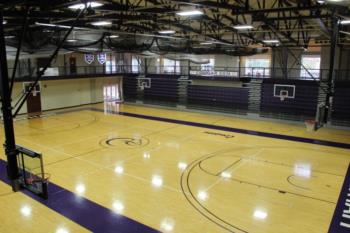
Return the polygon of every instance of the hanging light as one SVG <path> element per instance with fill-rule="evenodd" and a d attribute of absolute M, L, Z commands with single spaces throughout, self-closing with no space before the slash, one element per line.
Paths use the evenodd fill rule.
<path fill-rule="evenodd" d="M 112 24 L 112 22 L 110 21 L 98 21 L 90 23 L 94 26 L 107 26 Z"/>
<path fill-rule="evenodd" d="M 190 16 L 203 15 L 204 13 L 202 11 L 198 10 L 191 10 L 187 11 L 181 11 L 176 13 L 177 15 L 182 16 Z"/>
<path fill-rule="evenodd" d="M 162 30 L 157 32 L 161 33 L 159 34 L 173 34 L 176 32 L 173 30 Z"/>
<path fill-rule="evenodd" d="M 87 2 L 86 4 L 82 3 L 72 5 L 67 8 L 71 9 L 75 9 L 73 10 L 80 9 L 84 9 L 86 6 L 89 7 L 93 8 L 102 6 L 104 4 L 97 2 Z"/>
<path fill-rule="evenodd" d="M 232 27 L 235 29 L 240 30 L 247 30 L 255 28 L 251 25 L 236 25 Z"/>

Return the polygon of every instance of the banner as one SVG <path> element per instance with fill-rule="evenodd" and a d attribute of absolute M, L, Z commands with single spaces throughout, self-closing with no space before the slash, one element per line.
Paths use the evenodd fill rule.
<path fill-rule="evenodd" d="M 105 63 L 106 61 L 106 53 L 100 53 L 97 55 L 97 59 L 98 61 L 101 65 Z"/>
<path fill-rule="evenodd" d="M 91 64 L 94 60 L 94 55 L 92 54 L 84 54 L 84 58 L 86 63 L 89 64 Z"/>

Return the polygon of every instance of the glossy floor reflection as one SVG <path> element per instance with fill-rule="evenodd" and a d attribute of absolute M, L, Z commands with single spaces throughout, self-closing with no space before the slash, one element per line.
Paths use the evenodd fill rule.
<path fill-rule="evenodd" d="M 350 144 L 350 132 L 331 129 L 322 129 L 316 132 L 307 132 L 302 125 L 298 125 L 249 120 L 225 116 L 176 111 L 128 105 L 107 105 L 99 104 L 90 109 L 82 108 L 50 115 L 43 118 L 16 121 L 15 125 L 18 144 L 43 153 L 46 171 L 50 173 L 52 182 L 105 208 L 162 232 L 211 232 L 283 232 L 314 233 L 327 232 L 350 159 L 348 149 L 274 138 L 249 134 L 221 131 L 213 128 L 204 128 L 181 124 L 117 114 L 122 112 L 203 124 L 283 135 Z M 0 182 L 0 207 L 5 210 L 0 215 L 4 223 L 0 227 L 0 232 L 87 232 L 84 227 L 55 212 L 21 193 L 11 193 L 7 185 Z"/>

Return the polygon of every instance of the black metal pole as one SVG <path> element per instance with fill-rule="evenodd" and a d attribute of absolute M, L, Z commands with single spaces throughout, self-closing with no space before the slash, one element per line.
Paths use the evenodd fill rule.
<path fill-rule="evenodd" d="M 13 191 L 19 191 L 19 181 L 18 183 L 19 173 L 17 161 L 17 156 L 18 152 L 16 148 L 14 131 L 13 122 L 11 101 L 7 63 L 6 52 L 6 48 L 4 36 L 3 17 L 3 13 L 4 12 L 0 11 L 0 88 L 2 104 L 2 108 L 3 120 L 5 135 L 5 143 L 4 145 L 7 158 L 7 173 L 12 182 L 12 187 Z"/>
<path fill-rule="evenodd" d="M 187 68 L 188 76 L 189 79 L 190 77 L 191 73 L 190 75 L 191 67 L 191 62 L 189 58 L 188 60 L 188 65 L 187 63 L 188 67 L 187 66 L 188 70 Z"/>
<path fill-rule="evenodd" d="M 14 82 L 15 77 L 17 69 L 17 67 L 21 50 L 23 42 L 24 37 L 25 37 L 27 26 L 29 10 L 29 6 L 26 6 L 26 13 L 23 20 L 22 31 L 21 36 L 18 43 L 16 55 L 15 61 L 13 69 L 12 76 L 10 84 L 10 95 L 11 97 L 12 93 Z"/>
<path fill-rule="evenodd" d="M 335 60 L 336 48 L 338 40 L 339 26 L 339 20 L 337 17 L 333 17 L 333 20 L 332 25 L 333 23 L 331 39 L 330 54 L 329 74 L 328 75 L 327 88 L 326 105 L 327 113 L 326 111 L 324 122 L 326 123 L 328 119 L 328 115 L 330 110 L 331 100 L 334 94 L 334 68 Z"/>
<path fill-rule="evenodd" d="M 145 76 L 147 75 L 148 71 L 148 66 L 147 59 L 145 56 L 144 62 L 144 66 L 145 66 L 144 70 Z"/>

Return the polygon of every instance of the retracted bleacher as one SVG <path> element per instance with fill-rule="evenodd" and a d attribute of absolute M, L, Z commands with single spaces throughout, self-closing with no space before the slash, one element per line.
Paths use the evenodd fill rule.
<path fill-rule="evenodd" d="M 331 116 L 332 122 L 333 125 L 346 126 L 350 126 L 350 81 L 336 81 L 335 84 L 332 112 Z"/>
<path fill-rule="evenodd" d="M 305 80 L 294 80 L 272 79 L 265 79 L 262 84 L 261 95 L 260 116 L 265 117 L 284 119 L 291 120 L 301 120 L 314 119 L 316 115 L 317 111 L 318 98 L 319 90 L 319 83 L 315 81 Z M 295 94 L 294 98 L 287 98 L 282 101 L 274 96 L 274 88 L 275 84 L 291 85 L 295 85 Z"/>
<path fill-rule="evenodd" d="M 249 95 L 249 89 L 244 87 L 230 87 L 220 86 L 198 85 L 189 85 L 187 92 L 187 106 L 190 108 L 209 110 L 213 109 L 217 111 L 234 113 L 241 114 L 246 114 L 248 109 Z"/>
<path fill-rule="evenodd" d="M 172 105 L 176 105 L 179 99 L 179 83 L 178 78 L 179 80 L 180 76 L 172 75 L 151 75 L 146 77 L 151 79 L 151 84 L 149 88 L 145 88 L 144 91 L 144 102 L 147 103 L 154 103 Z"/>

